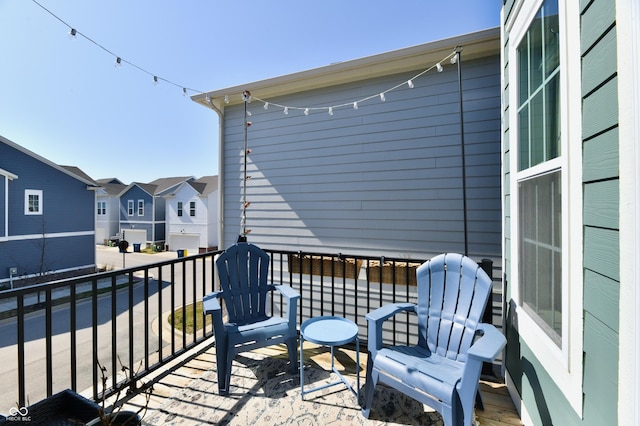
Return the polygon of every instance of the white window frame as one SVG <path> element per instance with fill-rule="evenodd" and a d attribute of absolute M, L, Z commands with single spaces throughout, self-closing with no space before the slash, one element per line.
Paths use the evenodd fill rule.
<path fill-rule="evenodd" d="M 178 201 L 177 204 L 177 215 L 178 217 L 182 217 L 183 215 L 183 203 L 182 201 Z"/>
<path fill-rule="evenodd" d="M 106 215 L 106 201 L 98 201 L 97 204 L 97 215 L 102 216 Z"/>
<path fill-rule="evenodd" d="M 544 0 L 525 1 L 519 3 L 506 25 L 509 36 L 508 58 L 509 62 L 509 82 L 510 174 L 511 245 L 509 255 L 513 266 L 510 287 L 513 299 L 516 303 L 517 326 L 520 337 L 534 353 L 578 415 L 582 416 L 582 404 L 583 304 L 582 169 L 581 66 L 579 49 L 575 47 L 580 38 L 579 5 L 558 0 L 560 35 L 560 74 L 559 78 L 561 134 L 560 157 L 532 167 L 519 172 L 518 100 L 519 81 L 517 49 Z M 561 169 L 562 213 L 562 340 L 560 348 L 521 305 L 519 274 L 519 210 L 518 182 L 555 168 Z"/>
<path fill-rule="evenodd" d="M 189 216 L 191 217 L 195 217 L 196 215 L 196 202 L 194 201 L 190 201 L 189 204 Z"/>
<path fill-rule="evenodd" d="M 127 210 L 128 216 L 134 216 L 135 210 L 135 205 L 134 200 L 127 200 Z"/>
<path fill-rule="evenodd" d="M 144 216 L 144 200 L 140 199 L 138 200 L 137 201 L 137 215 L 140 216 Z"/>
<path fill-rule="evenodd" d="M 25 189 L 24 204 L 24 215 L 43 215 L 43 191 L 41 190 L 29 189 Z M 38 211 L 30 211 L 30 205 L 29 200 L 31 196 L 38 196 Z"/>

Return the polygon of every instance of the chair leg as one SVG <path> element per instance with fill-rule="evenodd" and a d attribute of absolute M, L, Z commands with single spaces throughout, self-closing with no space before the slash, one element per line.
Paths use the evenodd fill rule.
<path fill-rule="evenodd" d="M 290 368 L 291 374 L 296 374 L 298 368 L 297 339 L 298 338 L 294 337 L 287 340 L 286 343 L 288 350 L 290 364 Z"/>
<path fill-rule="evenodd" d="M 366 381 L 365 385 L 362 412 L 363 417 L 369 418 L 375 388 L 379 378 L 379 372 L 373 370 L 373 361 L 368 357 L 367 366 Z"/>
<path fill-rule="evenodd" d="M 216 341 L 216 355 L 217 367 L 218 387 L 220 395 L 226 395 L 229 393 L 228 380 L 227 367 L 227 363 L 231 364 L 231 360 L 227 359 L 227 346 L 226 342 L 223 342 L 221 337 L 220 341 Z"/>
<path fill-rule="evenodd" d="M 225 381 L 226 394 L 228 394 L 230 390 L 230 383 L 233 360 L 235 355 L 234 347 L 233 345 L 229 345 L 227 352 L 226 371 L 226 383 Z"/>

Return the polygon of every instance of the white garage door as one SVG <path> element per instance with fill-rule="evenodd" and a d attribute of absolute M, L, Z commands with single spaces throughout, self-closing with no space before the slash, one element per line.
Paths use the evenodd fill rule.
<path fill-rule="evenodd" d="M 147 238 L 147 234 L 146 230 L 134 229 L 125 229 L 120 232 L 124 232 L 124 238 L 129 244 L 129 250 L 133 250 L 133 244 L 141 244 L 142 249 L 146 246 Z"/>
<path fill-rule="evenodd" d="M 173 251 L 182 250 L 187 250 L 189 255 L 193 254 L 197 254 L 199 250 L 199 235 L 195 234 L 185 234 L 182 233 L 178 234 L 170 234 L 169 239 L 169 250 Z"/>

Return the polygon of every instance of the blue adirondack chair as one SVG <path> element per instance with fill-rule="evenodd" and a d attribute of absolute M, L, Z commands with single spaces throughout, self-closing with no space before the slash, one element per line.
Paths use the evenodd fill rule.
<path fill-rule="evenodd" d="M 289 286 L 267 284 L 269 265 L 269 255 L 257 246 L 247 243 L 238 243 L 225 250 L 216 261 L 221 290 L 206 295 L 203 299 L 203 310 L 205 315 L 212 314 L 216 348 L 219 393 L 226 396 L 229 392 L 232 362 L 236 354 L 271 345 L 286 343 L 288 350 L 291 372 L 297 373 L 297 333 L 296 329 L 297 305 L 300 295 Z M 284 317 L 267 315 L 266 307 L 269 294 L 275 290 L 283 295 L 286 303 L 286 312 Z M 220 298 L 224 301 L 228 317 L 226 323 L 223 320 Z"/>
<path fill-rule="evenodd" d="M 368 314 L 368 345 L 369 357 L 362 414 L 365 418 L 369 417 L 375 386 L 380 381 L 433 408 L 442 414 L 445 425 L 470 425 L 483 362 L 493 361 L 506 344 L 506 339 L 494 326 L 480 322 L 491 290 L 491 279 L 472 259 L 458 254 L 442 254 L 423 264 L 417 269 L 418 303 L 399 303 L 386 305 Z M 401 312 L 409 312 L 417 315 L 418 329 L 418 341 L 416 346 L 395 346 L 383 348 L 383 322 Z"/>

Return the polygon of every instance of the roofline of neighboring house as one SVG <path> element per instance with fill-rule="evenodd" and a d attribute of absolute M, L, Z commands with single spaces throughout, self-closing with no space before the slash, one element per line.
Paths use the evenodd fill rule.
<path fill-rule="evenodd" d="M 239 104 L 243 102 L 241 94 L 245 90 L 251 91 L 253 95 L 263 99 L 361 80 L 426 68 L 438 62 L 451 53 L 458 46 L 462 47 L 461 57 L 466 60 L 500 53 L 500 29 L 497 27 L 431 42 L 362 58 L 337 63 L 313 69 L 199 94 L 191 96 L 192 100 L 206 107 L 222 111 L 225 105 Z M 206 100 L 207 96 L 211 99 L 211 105 Z M 225 104 L 225 95 L 229 102 Z"/>
<path fill-rule="evenodd" d="M 93 190 L 100 186 L 95 182 L 88 180 L 84 178 L 49 160 L 37 154 L 14 142 L 0 135 L 0 141 L 12 147 L 17 150 L 38 160 L 61 172 L 78 180 L 88 185 L 88 189 Z"/>

